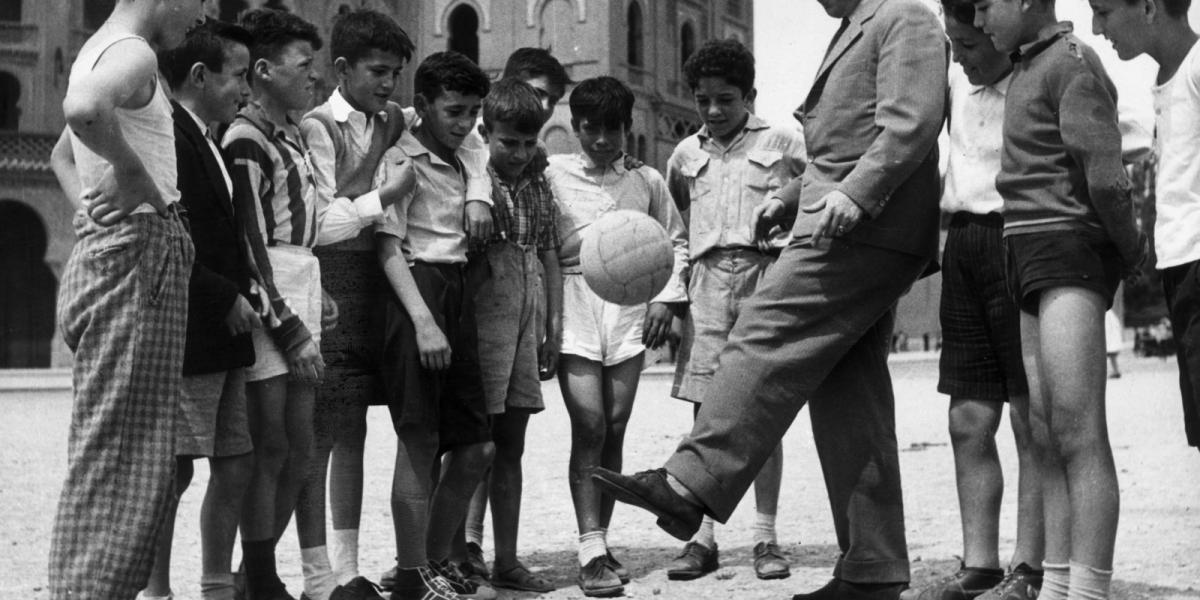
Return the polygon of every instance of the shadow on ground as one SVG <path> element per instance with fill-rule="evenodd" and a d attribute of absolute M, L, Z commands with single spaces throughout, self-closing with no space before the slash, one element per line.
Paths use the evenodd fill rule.
<path fill-rule="evenodd" d="M 667 564 L 682 551 L 682 543 L 676 547 L 612 547 L 613 555 L 629 569 L 632 580 L 628 591 L 640 587 L 651 595 L 659 595 L 661 586 L 667 582 L 665 571 Z M 749 545 L 732 548 L 720 548 L 720 567 L 715 573 L 691 582 L 670 582 L 671 586 L 697 586 L 695 597 L 707 597 L 700 590 L 713 577 L 726 588 L 735 579 L 745 579 L 760 584 L 753 574 L 753 549 Z M 550 552 L 530 552 L 522 559 L 531 570 L 552 581 L 561 592 L 573 588 L 577 592 L 578 558 L 575 552 L 567 551 Z M 812 569 L 831 570 L 838 551 L 835 545 L 804 545 L 794 544 L 783 547 L 794 571 L 800 569 Z M 536 593 L 499 590 L 502 599 L 522 599 L 539 597 Z M 779 583 L 791 593 L 802 590 L 791 590 L 787 583 Z M 640 596 L 644 594 L 626 594 Z"/>
<path fill-rule="evenodd" d="M 1194 587 L 1186 589 L 1121 580 L 1119 571 L 1112 584 L 1111 593 L 1111 600 L 1156 600 L 1193 598 L 1200 599 L 1200 589 Z M 914 587 L 928 584 L 943 576 L 954 572 L 961 566 L 957 560 L 939 560 L 929 561 L 919 560 L 912 564 L 912 580 Z"/>

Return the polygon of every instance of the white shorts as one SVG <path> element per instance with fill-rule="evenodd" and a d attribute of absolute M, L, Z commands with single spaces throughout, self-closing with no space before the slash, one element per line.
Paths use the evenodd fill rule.
<path fill-rule="evenodd" d="M 276 287 L 291 309 L 301 320 L 312 336 L 315 345 L 320 346 L 322 299 L 319 262 L 309 248 L 298 246 L 278 245 L 267 248 Z M 277 345 L 266 329 L 260 328 L 252 332 L 256 362 L 245 370 L 247 381 L 259 381 L 289 373 L 286 355 Z"/>
<path fill-rule="evenodd" d="M 616 365 L 645 351 L 642 339 L 646 305 L 624 306 L 604 301 L 592 291 L 581 274 L 563 274 L 563 340 L 561 353 L 574 355 L 609 366 Z"/>

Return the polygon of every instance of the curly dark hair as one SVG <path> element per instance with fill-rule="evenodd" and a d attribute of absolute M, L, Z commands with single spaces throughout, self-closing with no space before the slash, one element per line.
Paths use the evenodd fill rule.
<path fill-rule="evenodd" d="M 319 50 L 323 43 L 316 27 L 302 18 L 288 11 L 261 8 L 248 11 L 242 15 L 239 24 L 253 36 L 255 42 L 249 47 L 251 64 L 260 59 L 276 60 L 284 47 L 296 41 L 306 41 L 312 44 L 313 50 Z"/>
<path fill-rule="evenodd" d="M 755 59 L 752 53 L 740 42 L 732 38 L 720 40 L 711 40 L 705 43 L 688 58 L 683 67 L 685 79 L 690 89 L 695 90 L 699 84 L 699 80 L 706 77 L 718 77 L 739 88 L 743 95 L 748 93 L 754 88 L 755 78 Z"/>
<path fill-rule="evenodd" d="M 530 79 L 543 76 L 547 77 L 551 84 L 565 88 L 573 83 L 562 64 L 546 49 L 533 47 L 523 47 L 516 50 L 508 57 L 503 72 L 503 77 L 521 77 L 525 79 Z"/>
<path fill-rule="evenodd" d="M 466 95 L 476 95 L 482 98 L 487 96 L 490 88 L 490 81 L 487 75 L 473 62 L 463 54 L 453 51 L 445 51 L 435 53 L 425 58 L 417 68 L 414 78 L 414 91 L 424 97 L 428 102 L 432 102 L 444 92 L 453 91 Z"/>
<path fill-rule="evenodd" d="M 405 30 L 391 17 L 381 12 L 363 8 L 344 12 L 335 17 L 330 38 L 331 58 L 345 58 L 352 65 L 364 57 L 373 49 L 394 54 L 407 63 L 411 61 L 415 46 Z"/>
<path fill-rule="evenodd" d="M 610 76 L 601 76 L 587 79 L 578 84 L 571 93 L 569 103 L 572 116 L 572 126 L 577 130 L 584 119 L 607 128 L 616 128 L 623 125 L 628 129 L 632 127 L 632 111 L 635 101 L 635 97 L 631 89 L 618 79 Z"/>
<path fill-rule="evenodd" d="M 973 0 L 940 0 L 945 14 L 962 24 L 972 27 L 974 27 L 975 10 Z"/>

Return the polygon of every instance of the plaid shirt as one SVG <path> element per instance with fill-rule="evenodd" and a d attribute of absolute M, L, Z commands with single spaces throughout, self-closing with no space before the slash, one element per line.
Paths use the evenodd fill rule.
<path fill-rule="evenodd" d="M 540 155 L 522 172 L 515 184 L 506 183 L 489 163 L 487 169 L 492 182 L 493 217 L 495 226 L 492 242 L 506 240 L 522 247 L 535 247 L 540 251 L 558 250 L 561 246 L 557 225 L 558 212 L 550 185 L 544 176 L 545 158 Z"/>

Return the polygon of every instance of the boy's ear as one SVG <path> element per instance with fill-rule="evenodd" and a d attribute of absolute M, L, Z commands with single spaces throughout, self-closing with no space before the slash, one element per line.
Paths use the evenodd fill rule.
<path fill-rule="evenodd" d="M 1153 23 L 1156 16 L 1159 11 L 1159 0 L 1142 0 L 1145 17 L 1148 24 Z"/>
<path fill-rule="evenodd" d="M 481 122 L 477 127 L 479 133 L 485 143 L 490 143 L 488 133 L 488 129 L 485 124 Z"/>
<path fill-rule="evenodd" d="M 429 103 L 425 96 L 421 93 L 414 94 L 413 103 L 414 109 L 423 117 L 425 113 L 427 113 L 429 109 Z"/>
<path fill-rule="evenodd" d="M 188 82 L 197 87 L 203 87 L 207 78 L 208 70 L 207 66 L 202 62 L 197 61 L 189 70 L 187 77 Z"/>
<path fill-rule="evenodd" d="M 352 67 L 349 61 L 344 57 L 338 57 L 333 62 L 334 71 L 337 78 L 341 81 L 347 78 Z"/>
<path fill-rule="evenodd" d="M 270 81 L 271 62 L 265 58 L 259 58 L 252 64 L 251 71 L 254 78 Z"/>
<path fill-rule="evenodd" d="M 752 105 L 756 99 L 757 95 L 757 89 L 752 87 L 752 89 L 746 94 L 744 99 L 746 104 Z"/>

